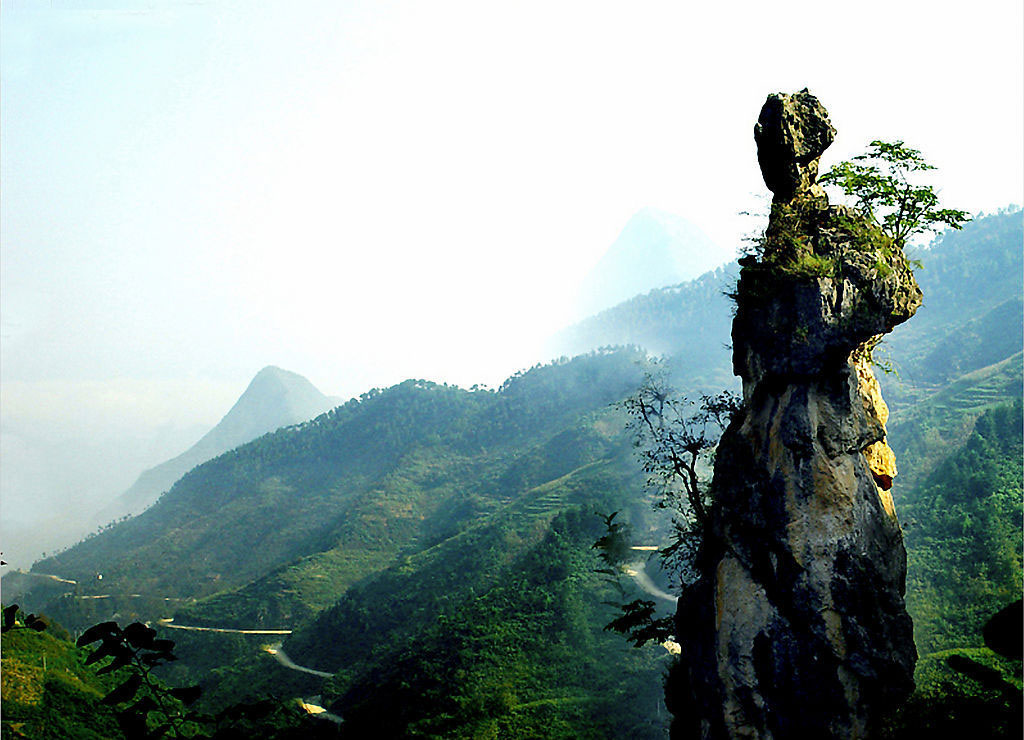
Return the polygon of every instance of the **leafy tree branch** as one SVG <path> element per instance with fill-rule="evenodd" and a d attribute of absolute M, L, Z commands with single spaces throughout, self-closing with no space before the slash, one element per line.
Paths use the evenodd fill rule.
<path fill-rule="evenodd" d="M 925 161 L 920 151 L 906 146 L 903 141 L 888 142 L 875 140 L 870 143 L 867 151 L 835 166 L 818 180 L 821 184 L 835 186 L 854 199 L 855 207 L 865 216 L 876 221 L 897 246 L 902 247 L 912 236 L 945 227 L 959 230 L 971 218 L 965 211 L 939 207 L 939 197 L 932 186 L 917 183 L 919 174 L 936 168 Z"/>
<path fill-rule="evenodd" d="M 646 487 L 655 493 L 655 508 L 670 510 L 672 515 L 670 543 L 658 552 L 665 565 L 683 581 L 687 580 L 697 550 L 705 534 L 710 517 L 711 497 L 706 476 L 712 467 L 714 450 L 723 431 L 742 405 L 738 396 L 730 392 L 701 396 L 697 402 L 676 395 L 661 377 L 649 374 L 638 391 L 621 404 L 631 418 L 629 424 L 642 468 L 647 477 Z M 639 648 L 649 642 L 663 642 L 672 638 L 675 629 L 672 616 L 656 617 L 655 602 L 643 599 L 636 599 L 628 603 L 614 604 L 623 613 L 604 628 L 622 633 Z M 604 565 L 598 572 L 605 574 L 619 589 L 620 596 L 625 597 L 625 591 L 617 581 L 629 555 L 630 537 L 628 525 L 616 521 L 616 512 L 605 518 L 606 534 L 594 544 Z"/>

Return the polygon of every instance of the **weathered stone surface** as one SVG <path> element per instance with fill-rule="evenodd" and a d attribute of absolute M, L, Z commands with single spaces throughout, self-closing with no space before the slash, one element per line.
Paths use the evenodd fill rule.
<path fill-rule="evenodd" d="M 894 502 L 890 490 L 897 472 L 894 452 L 884 439 L 867 446 L 863 451 L 869 469 L 879 490 L 879 497 L 887 514 L 894 519 L 896 518 Z M 858 378 L 858 393 L 867 415 L 883 427 L 887 422 L 890 410 L 882 397 L 880 386 L 873 373 L 868 352 L 855 352 L 852 357 Z"/>
<path fill-rule="evenodd" d="M 758 148 L 758 159 L 766 185 L 774 194 L 777 201 L 790 201 L 797 193 L 810 190 L 815 184 L 818 171 L 818 159 L 834 139 L 836 132 L 829 121 L 827 112 L 817 98 L 805 90 L 791 95 L 779 93 L 769 95 L 761 111 L 755 130 L 755 138 Z"/>
<path fill-rule="evenodd" d="M 761 257 L 745 259 L 736 292 L 737 310 L 733 326 L 734 370 L 743 380 L 744 409 L 725 432 L 718 449 L 712 487 L 715 502 L 697 566 L 700 577 L 679 598 L 676 629 L 682 656 L 667 685 L 669 705 L 676 716 L 672 734 L 678 738 L 867 738 L 878 715 L 911 693 L 916 656 L 911 622 L 904 605 L 906 554 L 888 487 L 896 464 L 884 437 L 888 412 L 871 369 L 868 347 L 882 334 L 914 315 L 922 296 L 902 252 L 872 225 L 846 209 L 829 206 L 824 194 L 810 191 L 816 169 L 806 157 L 823 149 L 835 133 L 813 95 L 779 96 L 793 163 L 804 168 L 795 175 L 766 168 L 765 178 L 789 177 L 799 194 L 791 203 L 775 203 Z M 760 127 L 757 141 L 776 142 Z M 802 118 L 788 112 L 795 98 Z"/>

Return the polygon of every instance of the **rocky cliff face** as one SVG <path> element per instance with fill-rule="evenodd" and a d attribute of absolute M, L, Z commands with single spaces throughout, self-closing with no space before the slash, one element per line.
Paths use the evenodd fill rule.
<path fill-rule="evenodd" d="M 792 95 L 771 95 L 754 129 L 764 180 L 775 195 L 769 225 L 758 253 L 742 259 L 733 329 L 734 371 L 743 381 L 744 408 L 720 440 L 712 486 L 715 502 L 698 565 L 701 576 L 680 598 L 676 626 L 683 653 L 666 686 L 676 738 L 852 738 L 868 736 L 879 714 L 911 693 L 916 656 L 911 622 L 904 605 L 906 556 L 889 489 L 896 471 L 892 452 L 885 441 L 888 412 L 871 369 L 870 350 L 878 338 L 915 314 L 922 296 L 901 250 L 868 221 L 849 209 L 830 205 L 816 180 L 818 159 L 836 133 L 818 100 L 805 91 Z"/>

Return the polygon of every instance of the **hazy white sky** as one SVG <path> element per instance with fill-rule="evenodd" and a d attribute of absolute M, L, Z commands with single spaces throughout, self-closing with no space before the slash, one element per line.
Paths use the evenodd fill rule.
<path fill-rule="evenodd" d="M 4 433 L 66 425 L 65 433 L 216 421 L 261 366 L 273 363 L 308 376 L 324 392 L 347 396 L 413 376 L 467 384 L 496 381 L 536 359 L 543 337 L 569 320 L 576 286 L 635 210 L 654 205 L 692 220 L 720 245 L 722 262 L 731 258 L 747 225 L 738 216 L 762 191 L 751 130 L 766 94 L 809 87 L 828 107 L 839 134 L 823 165 L 856 153 L 872 138 L 903 138 L 941 168 L 936 179 L 948 204 L 976 212 L 1022 200 L 1023 8 L 1018 0 L 980 0 L 967 4 L 865 0 L 857 3 L 789 2 L 343 2 L 8 0 L 2 9 L 2 271 L 0 277 Z"/>

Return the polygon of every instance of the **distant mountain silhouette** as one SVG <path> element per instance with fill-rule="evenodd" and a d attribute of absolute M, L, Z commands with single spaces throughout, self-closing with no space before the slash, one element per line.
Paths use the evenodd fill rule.
<path fill-rule="evenodd" d="M 601 311 L 636 295 L 650 290 L 691 280 L 725 263 L 718 247 L 697 227 L 677 215 L 651 208 L 644 208 L 633 215 L 617 238 L 584 280 L 578 296 L 577 315 L 581 318 Z"/>
<path fill-rule="evenodd" d="M 339 399 L 327 397 L 303 376 L 269 365 L 258 372 L 245 391 L 219 423 L 188 450 L 176 457 L 143 472 L 132 486 L 99 514 L 98 519 L 103 523 L 142 512 L 189 470 L 227 451 L 274 430 L 314 418 L 339 403 Z"/>

